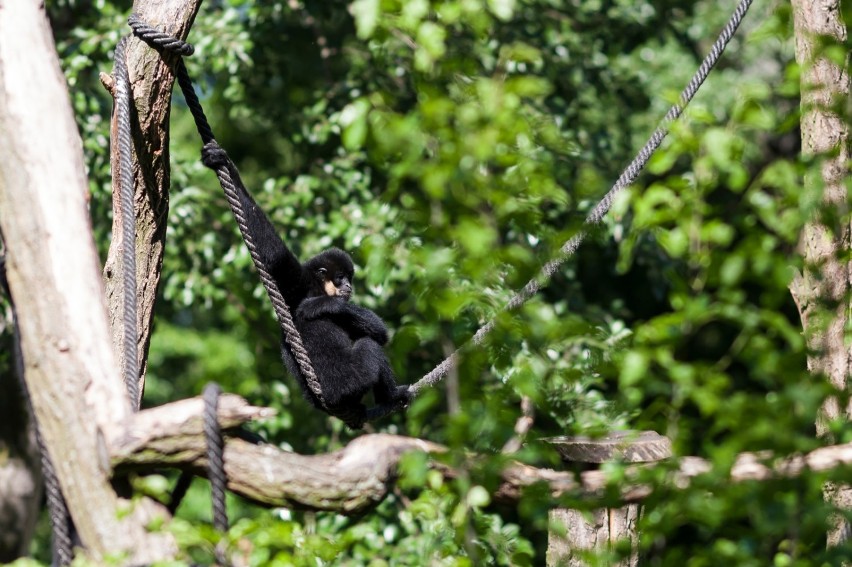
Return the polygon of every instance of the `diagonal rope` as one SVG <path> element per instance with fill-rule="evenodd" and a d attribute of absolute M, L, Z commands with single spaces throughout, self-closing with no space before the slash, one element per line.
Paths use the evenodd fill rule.
<path fill-rule="evenodd" d="M 699 89 L 722 54 L 745 16 L 753 0 L 741 0 L 725 27 L 694 75 L 681 94 L 678 102 L 672 106 L 649 139 L 636 156 L 625 169 L 612 187 L 585 218 L 583 229 L 563 244 L 555 258 L 544 265 L 537 276 L 531 280 L 508 302 L 503 311 L 514 310 L 522 305 L 546 285 L 562 264 L 574 254 L 588 233 L 588 228 L 600 223 L 610 209 L 615 198 L 623 189 L 633 183 L 667 135 L 671 124 L 678 118 Z M 454 352 L 416 383 L 409 388 L 414 396 L 424 387 L 434 385 L 446 376 L 448 372 L 458 364 L 460 353 L 464 346 Z M 493 318 L 478 330 L 470 341 L 475 345 L 480 345 L 496 325 Z"/>
<path fill-rule="evenodd" d="M 56 471 L 49 455 L 38 425 L 35 425 L 37 443 L 40 455 L 49 517 L 53 535 L 52 548 L 55 562 L 60 566 L 70 565 L 74 557 L 72 537 L 73 525 L 70 514 L 63 496 Z"/>
<path fill-rule="evenodd" d="M 226 196 L 241 233 L 272 304 L 277 317 L 284 332 L 284 338 L 311 391 L 318 399 L 322 407 L 326 407 L 320 384 L 296 326 L 289 307 L 264 261 L 261 257 L 253 238 L 248 229 L 247 218 L 237 192 L 237 187 L 231 174 L 238 175 L 229 157 L 216 141 L 213 140 L 204 145 L 204 150 L 211 159 L 210 164 L 215 165 L 214 169 Z M 220 151 L 219 160 L 211 157 Z"/>

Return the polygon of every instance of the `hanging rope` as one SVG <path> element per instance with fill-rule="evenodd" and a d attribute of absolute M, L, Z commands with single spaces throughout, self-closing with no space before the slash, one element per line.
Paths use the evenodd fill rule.
<path fill-rule="evenodd" d="M 130 119 L 131 96 L 129 75 L 126 62 L 125 50 L 127 38 L 123 37 L 118 43 L 115 52 L 115 87 L 114 91 L 119 157 L 119 173 L 118 177 L 121 225 L 123 304 L 123 376 L 133 410 L 138 411 L 141 401 L 139 389 L 139 378 L 137 346 L 137 312 L 136 279 L 135 236 L 136 221 L 134 206 L 134 194 L 135 190 L 132 169 L 132 144 Z"/>
<path fill-rule="evenodd" d="M 225 534 L 229 528 L 226 504 L 226 475 L 224 467 L 224 440 L 218 420 L 218 402 L 222 391 L 217 383 L 208 383 L 203 390 L 204 410 L 204 429 L 208 466 L 208 477 L 211 487 L 213 525 L 220 534 Z M 226 539 L 222 538 L 214 548 L 217 565 L 227 566 L 231 564 L 225 552 Z"/>
<path fill-rule="evenodd" d="M 117 120 L 120 173 L 120 208 L 123 226 L 122 232 L 124 285 L 124 312 L 125 380 L 134 409 L 137 412 L 141 401 L 138 385 L 138 360 L 136 346 L 135 212 L 132 204 L 135 190 L 132 169 L 130 115 L 131 101 L 129 76 L 126 65 L 125 52 L 127 37 L 123 37 L 117 45 L 115 56 L 115 99 Z M 214 528 L 223 533 L 228 531 L 228 520 L 225 500 L 226 478 L 224 467 L 224 441 L 218 421 L 217 409 L 221 388 L 216 383 L 208 383 L 204 390 L 203 397 L 205 403 L 204 426 L 208 463 L 208 476 L 211 485 Z M 135 33 L 153 47 L 169 50 L 181 55 L 191 55 L 194 50 L 191 45 L 146 25 L 135 14 L 130 17 L 129 22 Z M 192 473 L 184 473 L 179 478 L 169 506 L 173 514 L 191 484 Z M 213 136 L 202 110 L 196 98 L 194 115 L 201 123 L 199 130 L 200 134 L 212 141 Z M 222 565 L 230 564 L 218 545 L 216 549 L 217 562 Z M 179 64 L 184 79 L 180 84 L 190 84 L 185 68 L 180 59 Z"/>
<path fill-rule="evenodd" d="M 204 432 L 207 446 L 208 474 L 211 487 L 213 506 L 213 525 L 219 532 L 227 532 L 229 528 L 225 503 L 226 477 L 224 470 L 224 442 L 218 420 L 218 401 L 221 394 L 221 389 L 217 383 L 208 383 L 203 390 L 204 410 Z"/>
<path fill-rule="evenodd" d="M 672 106 L 650 138 L 620 176 L 612 187 L 586 217 L 584 227 L 591 227 L 599 223 L 609 211 L 616 196 L 626 187 L 633 183 L 668 133 L 670 124 L 681 115 L 684 109 L 692 99 L 724 51 L 750 7 L 752 0 L 742 0 L 736 8 L 732 16 L 687 86 L 680 95 L 679 102 Z M 563 244 L 557 256 L 543 266 L 538 275 L 527 283 L 504 307 L 504 311 L 514 310 L 522 305 L 540 290 L 558 270 L 560 266 L 572 256 L 586 237 L 588 228 L 585 228 Z M 448 372 L 458 364 L 461 347 L 453 353 L 417 382 L 409 388 L 414 396 L 424 387 L 434 385 L 446 376 Z M 477 331 L 470 341 L 475 345 L 480 345 L 488 334 L 493 330 L 495 323 L 493 318 Z"/>
<path fill-rule="evenodd" d="M 197 96 L 183 61 L 179 58 L 175 70 L 178 82 L 191 113 L 204 146 L 238 224 L 240 231 L 263 284 L 272 303 L 275 313 L 284 332 L 284 338 L 310 390 L 317 398 L 322 406 L 327 409 L 320 384 L 292 317 L 289 307 L 271 275 L 269 268 L 260 256 L 253 238 L 248 230 L 245 212 L 242 207 L 235 181 L 242 184 L 238 172 L 225 151 L 217 143 Z M 127 20 L 135 35 L 153 47 L 166 50 L 179 55 L 191 55 L 195 49 L 189 44 L 166 34 L 141 21 L 138 15 L 134 14 Z"/>
<path fill-rule="evenodd" d="M 211 487 L 212 513 L 214 527 L 221 533 L 227 532 L 229 528 L 225 496 L 227 479 L 224 467 L 224 440 L 218 420 L 218 404 L 222 391 L 217 383 L 211 382 L 205 386 L 202 396 L 204 402 L 203 429 L 205 440 L 208 465 L 208 477 Z M 167 507 L 171 515 L 175 514 L 178 507 L 188 491 L 192 481 L 193 473 L 184 471 L 180 476 L 171 494 L 170 501 Z M 228 564 L 223 552 L 217 546 L 216 551 L 218 564 L 223 565 Z"/>
<path fill-rule="evenodd" d="M 70 565 L 74 558 L 72 538 L 73 525 L 72 520 L 62 493 L 57 474 L 48 453 L 38 426 L 36 423 L 36 438 L 40 456 L 45 487 L 46 499 L 53 537 L 52 550 L 55 562 L 60 566 Z"/>

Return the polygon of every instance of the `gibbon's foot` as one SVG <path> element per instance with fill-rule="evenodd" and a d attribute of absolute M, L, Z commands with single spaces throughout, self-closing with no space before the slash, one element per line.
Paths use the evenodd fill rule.
<path fill-rule="evenodd" d="M 402 408 L 407 408 L 410 404 L 414 397 L 409 385 L 403 385 L 401 386 L 397 386 L 394 397 L 396 406 Z"/>
<path fill-rule="evenodd" d="M 361 408 L 332 408 L 330 413 L 343 421 L 351 430 L 362 430 L 367 419 L 367 412 L 365 407 L 359 404 Z"/>

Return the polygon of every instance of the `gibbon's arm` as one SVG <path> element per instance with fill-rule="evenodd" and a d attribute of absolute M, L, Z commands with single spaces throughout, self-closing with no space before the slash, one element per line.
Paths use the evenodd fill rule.
<path fill-rule="evenodd" d="M 298 309 L 297 316 L 306 320 L 313 320 L 323 318 L 328 318 L 332 320 L 347 332 L 351 336 L 360 337 L 367 336 L 381 345 L 385 345 L 388 341 L 388 334 L 386 326 L 379 316 L 370 310 L 350 303 L 339 297 L 322 296 L 305 299 Z"/>
<path fill-rule="evenodd" d="M 307 293 L 303 276 L 302 264 L 278 235 L 269 218 L 257 204 L 245 187 L 238 171 L 225 151 L 217 145 L 205 145 L 202 151 L 202 161 L 208 167 L 215 170 L 222 165 L 226 166 L 237 189 L 240 202 L 246 217 L 246 230 L 253 240 L 260 257 L 274 279 L 285 300 L 291 308 L 296 308 Z"/>
<path fill-rule="evenodd" d="M 360 332 L 374 340 L 380 345 L 384 346 L 388 341 L 388 332 L 386 326 L 381 318 L 372 311 L 363 307 L 346 303 L 347 309 L 346 314 L 352 328 L 356 333 Z"/>

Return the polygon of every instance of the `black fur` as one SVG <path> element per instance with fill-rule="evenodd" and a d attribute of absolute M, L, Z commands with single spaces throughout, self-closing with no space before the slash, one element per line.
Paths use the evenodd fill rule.
<path fill-rule="evenodd" d="M 206 166 L 214 169 L 224 164 L 228 166 L 246 216 L 246 223 L 257 249 L 291 310 L 318 379 L 329 413 L 339 416 L 352 428 L 361 428 L 366 418 L 366 408 L 362 402 L 364 395 L 372 391 L 378 404 L 407 404 L 410 398 L 408 386 L 399 386 L 382 348 L 388 342 L 388 333 L 383 321 L 372 311 L 347 302 L 351 296 L 354 267 L 349 254 L 337 248 L 326 250 L 302 264 L 279 237 L 267 216 L 256 204 L 245 188 L 236 170 L 221 148 L 205 146 L 201 156 Z M 286 344 L 282 338 L 282 356 L 289 371 L 297 379 L 307 400 L 319 409 L 323 408 L 308 386 Z M 332 283 L 340 295 L 329 296 L 324 285 Z"/>

